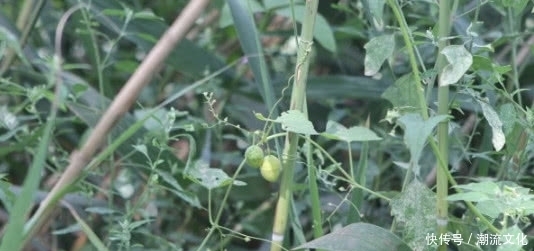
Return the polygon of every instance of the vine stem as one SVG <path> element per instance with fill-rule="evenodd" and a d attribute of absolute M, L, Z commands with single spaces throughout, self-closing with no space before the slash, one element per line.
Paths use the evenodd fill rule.
<path fill-rule="evenodd" d="M 198 250 L 205 250 L 204 248 L 209 240 L 213 234 L 219 227 L 219 222 L 225 205 L 229 197 L 231 191 L 233 187 L 233 181 L 235 181 L 245 163 L 244 159 L 240 164 L 233 176 L 232 179 L 232 183 L 229 184 L 224 196 L 220 204 L 221 206 L 218 210 L 214 220 L 212 217 L 211 206 L 211 195 L 212 189 L 208 190 L 208 197 L 209 195 L 208 204 L 208 211 L 209 215 L 210 223 L 212 226 L 201 244 L 197 249 Z"/>

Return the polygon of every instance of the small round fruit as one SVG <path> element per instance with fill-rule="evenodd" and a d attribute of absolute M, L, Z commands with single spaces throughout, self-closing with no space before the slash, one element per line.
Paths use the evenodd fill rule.
<path fill-rule="evenodd" d="M 263 164 L 262 164 L 260 169 L 262 177 L 266 180 L 270 182 L 276 182 L 280 174 L 281 170 L 281 163 L 279 159 L 275 156 L 271 155 L 267 155 L 263 160 Z"/>
<path fill-rule="evenodd" d="M 252 167 L 258 168 L 263 165 L 262 164 L 264 160 L 264 153 L 261 147 L 260 147 L 256 145 L 251 145 L 253 146 L 249 146 L 245 152 L 245 159 L 246 163 Z"/>

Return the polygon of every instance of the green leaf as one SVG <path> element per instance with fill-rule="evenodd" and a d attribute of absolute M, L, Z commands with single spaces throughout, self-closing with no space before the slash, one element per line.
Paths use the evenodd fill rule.
<path fill-rule="evenodd" d="M 165 61 L 166 65 L 172 67 L 189 76 L 201 76 L 205 73 L 206 69 L 213 70 L 222 68 L 225 64 L 218 57 L 204 49 L 188 39 L 182 39 L 178 45 L 173 50 L 171 54 Z M 166 31 L 168 27 L 161 18 L 153 18 L 145 19 L 148 17 L 147 13 L 141 13 L 138 17 L 131 20 L 126 27 L 126 34 L 123 38 L 133 43 L 140 49 L 147 52 L 154 46 L 155 40 L 153 41 L 149 38 L 159 38 Z M 90 9 L 93 13 L 94 20 L 117 35 L 122 31 L 116 27 L 124 27 L 124 19 L 114 16 L 106 16 L 101 14 L 104 10 L 108 13 L 113 13 L 119 15 L 123 15 L 128 7 L 117 1 L 109 1 L 102 0 L 98 1 L 91 1 Z M 232 70 L 222 74 L 226 76 L 233 75 Z M 108 36 L 114 36 L 112 33 Z"/>
<path fill-rule="evenodd" d="M 416 180 L 407 185 L 406 189 L 402 192 L 400 196 L 391 200 L 390 204 L 391 208 L 391 213 L 399 223 L 403 223 L 404 229 L 403 233 L 405 241 L 409 241 L 410 246 L 415 250 L 426 250 L 428 247 L 426 240 L 427 233 L 433 233 L 436 228 L 436 219 L 435 194 L 423 184 Z"/>
<path fill-rule="evenodd" d="M 490 181 L 485 181 L 481 182 L 477 182 L 460 185 L 454 186 L 457 188 L 463 189 L 475 192 L 479 192 L 487 194 L 495 195 L 499 194 L 501 189 L 497 183 Z"/>
<path fill-rule="evenodd" d="M 192 168 L 187 175 L 195 182 L 201 185 L 210 190 L 215 188 L 227 186 L 233 182 L 235 186 L 236 185 L 245 185 L 245 183 L 240 181 L 233 181 L 223 170 L 215 168 L 210 168 L 207 163 L 200 161 L 196 162 L 195 168 Z"/>
<path fill-rule="evenodd" d="M 312 123 L 307 119 L 303 113 L 297 110 L 291 110 L 282 113 L 275 121 L 282 124 L 282 129 L 288 131 L 301 134 L 308 135 L 314 135 L 319 134 L 314 128 Z"/>
<path fill-rule="evenodd" d="M 384 5 L 386 1 L 387 0 L 365 0 L 364 2 L 367 4 L 369 12 L 374 19 L 373 21 L 380 23 L 382 23 L 382 20 Z"/>
<path fill-rule="evenodd" d="M 378 137 L 374 132 L 367 128 L 358 126 L 352 127 L 348 129 L 342 125 L 334 121 L 328 121 L 327 124 L 325 133 L 321 133 L 322 136 L 336 140 L 340 140 L 348 142 L 359 141 L 375 141 L 383 139 Z"/>
<path fill-rule="evenodd" d="M 396 80 L 394 84 L 386 89 L 382 96 L 382 97 L 386 99 L 392 103 L 394 107 L 401 108 L 414 108 L 414 110 L 419 106 L 418 99 L 416 94 L 419 88 L 415 82 L 412 74 L 407 74 Z"/>
<path fill-rule="evenodd" d="M 132 147 L 139 152 L 146 156 L 147 159 L 150 160 L 150 157 L 148 153 L 146 145 L 142 144 L 137 144 L 139 145 L 133 145 Z"/>
<path fill-rule="evenodd" d="M 72 209 L 71 214 L 76 220 L 78 224 L 89 240 L 90 243 L 93 244 L 94 248 L 99 251 L 108 251 L 107 247 L 106 246 L 93 230 L 74 210 L 73 211 Z"/>
<path fill-rule="evenodd" d="M 496 219 L 499 215 L 504 209 L 501 204 L 494 200 L 488 200 L 486 201 L 482 201 L 476 204 L 476 208 L 480 211 L 480 213 L 487 216 L 491 219 Z"/>
<path fill-rule="evenodd" d="M 164 19 L 155 15 L 152 11 L 151 11 L 143 10 L 145 11 L 142 11 L 134 13 L 133 18 L 138 19 L 155 20 L 165 21 L 164 20 Z"/>
<path fill-rule="evenodd" d="M 452 201 L 465 201 L 478 202 L 485 201 L 490 199 L 488 195 L 486 193 L 476 192 L 463 192 L 465 193 L 460 193 L 451 195 L 447 197 L 447 200 Z"/>
<path fill-rule="evenodd" d="M 409 149 L 411 156 L 411 160 L 416 164 L 420 158 L 420 156 L 429 136 L 430 136 L 433 130 L 438 124 L 440 122 L 448 118 L 444 115 L 434 116 L 425 121 L 418 113 L 409 113 L 399 118 L 398 121 L 404 129 L 404 143 Z"/>
<path fill-rule="evenodd" d="M 270 10 L 281 7 L 285 7 L 291 4 L 302 4 L 305 2 L 302 0 L 294 0 L 290 1 L 286 0 L 263 0 L 264 5 L 266 9 Z"/>
<path fill-rule="evenodd" d="M 248 1 L 234 0 L 228 0 L 227 2 L 230 9 L 235 27 L 243 52 L 247 55 L 264 55 L 263 47 L 261 47 L 260 36 L 255 24 L 254 19 L 248 8 Z M 266 109 L 273 112 L 273 116 L 278 116 L 279 112 L 278 108 L 275 105 L 276 100 L 271 77 L 267 68 L 267 64 L 264 57 L 251 56 L 247 60 L 250 66 L 256 80 L 255 82 L 259 92 L 265 102 L 264 102 Z"/>
<path fill-rule="evenodd" d="M 470 67 L 472 65 L 473 61 L 472 55 L 467 51 L 463 45 L 451 45 L 444 48 L 441 52 L 441 54 L 444 54 L 448 61 L 450 65 L 445 66 L 441 74 L 440 79 L 440 85 L 445 86 L 457 83 L 460 79 Z"/>
<path fill-rule="evenodd" d="M 518 120 L 518 116 L 513 104 L 511 103 L 508 103 L 501 105 L 499 109 L 499 116 L 500 118 L 503 123 L 503 130 L 504 134 L 507 136 L 506 139 L 513 130 L 517 120 Z"/>
<path fill-rule="evenodd" d="M 510 7 L 514 9 L 514 15 L 516 15 L 521 14 L 524 9 L 525 9 L 526 5 L 528 2 L 528 0 L 502 0 L 498 1 L 503 7 L 508 8 Z"/>
<path fill-rule="evenodd" d="M 492 143 L 496 151 L 500 151 L 504 147 L 505 141 L 505 137 L 504 133 L 502 129 L 502 123 L 498 115 L 492 107 L 487 102 L 477 98 L 476 101 L 478 102 L 482 109 L 483 114 L 486 119 L 492 130 Z"/>
<path fill-rule="evenodd" d="M 117 213 L 121 213 L 120 212 L 110 208 L 104 207 L 88 207 L 90 208 L 86 208 L 85 211 L 91 213 L 102 215 L 109 215 Z"/>
<path fill-rule="evenodd" d="M 395 48 L 395 44 L 394 35 L 381 35 L 373 38 L 367 43 L 364 46 L 366 53 L 364 61 L 365 69 L 365 75 L 370 76 L 375 75 L 380 69 L 385 60 L 389 58 L 393 53 Z"/>
<path fill-rule="evenodd" d="M 387 250 L 402 251 L 408 251 L 412 249 L 398 237 L 391 232 L 387 230 L 371 224 L 365 223 L 355 223 L 346 226 L 332 233 L 323 236 L 292 249 L 293 250 L 306 249 L 310 248 L 333 251 L 352 251 L 356 250 L 375 251 L 383 251 Z"/>
<path fill-rule="evenodd" d="M 500 244 L 496 251 L 518 251 L 523 249 L 528 243 L 527 235 L 522 232 L 520 228 L 516 225 L 510 226 L 512 227 L 507 228 L 500 232 L 500 240 L 501 246 Z"/>
<path fill-rule="evenodd" d="M 230 9 L 228 3 L 225 3 L 221 11 L 221 15 L 219 21 L 219 26 L 220 28 L 224 28 L 233 25 L 234 23 Z M 265 11 L 265 9 L 261 4 L 256 1 L 247 1 L 247 5 L 248 3 L 252 12 L 252 13 L 263 12 Z"/>
<path fill-rule="evenodd" d="M 201 208 L 201 205 L 196 194 L 185 190 L 182 187 L 172 175 L 160 169 L 156 168 L 155 171 L 166 183 L 170 185 L 170 187 L 164 187 L 166 188 L 172 192 L 177 196 L 182 199 L 188 203 L 192 206 L 197 208 Z"/>

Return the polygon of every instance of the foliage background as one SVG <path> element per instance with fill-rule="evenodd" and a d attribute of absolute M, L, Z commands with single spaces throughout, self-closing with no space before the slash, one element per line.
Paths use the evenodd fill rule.
<path fill-rule="evenodd" d="M 102 243 L 111 250 L 196 250 L 204 240 L 214 250 L 263 250 L 268 247 L 279 185 L 265 181 L 256 169 L 244 168 L 236 178 L 248 185 L 233 187 L 228 200 L 223 200 L 225 189 L 217 188 L 208 192 L 205 179 L 199 184 L 184 177 L 187 162 L 194 168 L 204 165 L 224 171 L 220 179 L 236 174 L 246 148 L 258 139 L 255 130 L 263 130 L 265 122 L 253 114 L 258 112 L 267 117 L 273 107 L 268 99 L 269 93 L 278 101 L 275 114 L 288 110 L 290 91 L 286 90 L 297 63 L 295 37 L 301 27 L 299 16 L 304 8 L 301 1 L 244 1 L 248 12 L 253 14 L 262 49 L 261 55 L 245 55 L 248 46 L 239 33 L 246 23 L 240 23 L 226 1 L 216 0 L 211 3 L 142 93 L 128 115 L 118 123 L 107 140 L 109 145 L 131 125 L 150 113 L 143 127 L 88 173 L 65 198 Z M 330 120 L 349 128 L 355 126 L 368 127 L 383 140 L 366 143 L 358 140 L 338 141 L 318 136 L 311 137 L 337 161 L 333 164 L 323 152 L 314 151 L 324 230 L 328 233 L 354 222 L 366 222 L 389 230 L 414 248 L 433 248 L 422 245 L 425 235 L 433 229 L 435 176 L 437 165 L 432 149 L 423 142 L 417 150 L 420 158 L 414 157 L 414 144 L 423 131 L 415 118 L 402 121 L 401 116 L 417 110 L 416 89 L 406 47 L 397 21 L 387 1 L 319 1 L 307 94 L 309 120 L 318 132 L 324 132 Z M 65 89 L 61 93 L 64 102 L 59 111 L 35 195 L 38 200 L 43 198 L 67 166 L 70 154 L 82 144 L 102 113 L 164 31 L 185 6 L 187 1 L 73 1 L 47 1 L 32 14 L 37 16 L 23 45 L 17 22 L 24 22 L 25 1 L 3 1 L 0 15 L 2 60 L 0 91 L 0 170 L 4 178 L 1 184 L 2 223 L 8 222 L 14 204 L 43 138 L 54 91 L 53 75 L 54 35 L 61 16 L 76 3 L 84 7 L 73 15 L 61 34 Z M 489 180 L 491 184 L 482 188 L 465 187 L 458 191 L 452 189 L 448 212 L 450 216 L 449 232 L 482 233 L 489 227 L 478 223 L 462 201 L 480 202 L 479 208 L 496 207 L 495 212 L 482 211 L 502 231 L 515 227 L 530 235 L 531 196 L 525 188 L 532 188 L 532 98 L 532 31 L 531 1 L 452 1 L 452 29 L 448 43 L 465 46 L 473 61 L 458 82 L 450 86 L 449 166 L 456 181 L 461 184 Z M 418 61 L 430 115 L 437 118 L 437 88 L 431 88 L 438 73 L 432 69 L 438 54 L 438 5 L 436 1 L 398 1 L 418 52 Z M 62 206 L 30 245 L 32 250 L 92 250 L 95 242 L 67 208 Z M 299 246 L 314 238 L 309 198 L 306 147 L 301 145 L 294 181 L 294 204 L 290 213 L 290 230 L 286 236 L 286 247 Z M 357 190 L 337 170 L 336 163 L 349 172 L 365 166 L 361 185 L 394 200 L 390 202 L 367 192 L 357 205 L 353 197 Z M 151 109 L 203 77 L 209 80 L 155 111 Z M 259 58 L 265 60 L 270 91 L 262 84 L 253 64 Z M 406 171 L 414 162 L 417 167 L 416 177 L 421 183 L 406 184 Z M 497 248 L 468 245 L 449 247 L 458 250 L 492 250 Z M 496 150 L 495 134 L 502 134 L 506 142 L 503 149 Z M 271 141 L 264 149 L 279 156 L 278 145 Z M 222 216 L 217 226 L 212 223 L 213 212 L 222 208 Z M 217 228 L 214 236 L 205 239 L 209 228 Z M 511 196 L 519 197 L 503 204 L 496 203 Z M 220 74 L 210 75 L 226 66 L 230 67 Z M 11 51 L 16 60 L 9 61 Z"/>

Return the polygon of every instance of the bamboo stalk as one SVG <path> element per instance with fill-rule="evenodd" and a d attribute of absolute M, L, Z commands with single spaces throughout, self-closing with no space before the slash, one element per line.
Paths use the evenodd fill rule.
<path fill-rule="evenodd" d="M 290 207 L 290 202 L 292 198 L 292 190 L 294 171 L 295 160 L 297 151 L 298 141 L 298 135 L 288 131 L 286 135 L 285 145 L 282 158 L 283 173 L 279 197 L 276 208 L 272 237 L 271 251 L 277 251 L 281 250 L 284 237 L 287 226 L 288 211 Z M 293 87 L 290 104 L 290 109 L 293 110 L 303 111 L 306 91 L 306 84 L 310 59 L 309 55 L 313 44 L 313 32 L 318 5 L 318 0 L 308 0 L 306 3 L 301 35 L 299 42 L 298 59 L 295 68 Z"/>
<path fill-rule="evenodd" d="M 448 215 L 448 203 L 447 199 L 448 193 L 448 182 L 447 177 L 449 145 L 448 141 L 448 120 L 444 120 L 438 124 L 437 131 L 438 142 L 440 155 L 443 157 L 443 166 L 446 168 L 438 168 L 436 180 L 437 182 L 437 193 L 436 204 L 437 210 L 436 214 L 437 220 L 437 232 L 438 236 L 442 236 L 447 233 Z M 438 54 L 435 68 L 440 74 L 446 64 L 445 56 L 441 52 L 447 45 L 447 40 L 444 39 L 449 36 L 451 24 L 450 9 L 451 8 L 449 0 L 441 0 L 439 4 L 439 31 Z M 439 81 L 438 94 L 438 115 L 448 115 L 449 109 L 449 89 L 448 85 L 442 85 L 441 81 Z M 447 245 L 443 243 L 439 246 L 438 250 L 443 251 L 447 250 Z"/>

